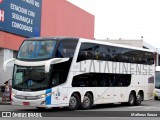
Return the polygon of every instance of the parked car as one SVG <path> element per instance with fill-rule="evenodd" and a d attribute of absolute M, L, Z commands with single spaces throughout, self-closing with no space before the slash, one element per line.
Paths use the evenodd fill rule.
<path fill-rule="evenodd" d="M 11 97 L 12 83 L 12 79 L 7 80 L 1 87 L 2 99 L 2 101 L 6 101 L 7 100 L 7 96 L 9 101 L 11 101 Z M 5 87 L 8 82 L 9 89 L 9 93 L 6 94 L 6 93 L 5 89 L 6 91 Z M 9 94 L 10 95 L 8 95 L 8 94 Z"/>

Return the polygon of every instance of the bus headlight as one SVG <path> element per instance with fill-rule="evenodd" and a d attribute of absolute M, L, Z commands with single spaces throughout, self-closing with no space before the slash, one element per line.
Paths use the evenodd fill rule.
<path fill-rule="evenodd" d="M 54 93 L 49 93 L 47 94 L 42 94 L 37 97 L 40 98 L 44 98 L 51 95 L 52 94 Z"/>
<path fill-rule="evenodd" d="M 46 94 L 42 94 L 41 97 L 41 98 L 45 98 L 46 96 Z"/>
<path fill-rule="evenodd" d="M 45 98 L 46 96 L 46 94 L 42 94 L 36 97 L 40 98 Z"/>

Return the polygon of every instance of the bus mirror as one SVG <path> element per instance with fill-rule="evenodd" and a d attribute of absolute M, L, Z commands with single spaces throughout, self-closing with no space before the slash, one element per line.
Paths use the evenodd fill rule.
<path fill-rule="evenodd" d="M 11 58 L 11 59 L 6 60 L 3 65 L 3 71 L 6 72 L 6 68 L 8 63 L 15 61 L 15 58 Z"/>
<path fill-rule="evenodd" d="M 55 64 L 67 61 L 70 59 L 68 58 L 55 58 L 53 59 L 52 59 L 46 62 L 45 67 L 45 73 L 48 73 L 50 68 L 51 63 L 52 64 Z"/>

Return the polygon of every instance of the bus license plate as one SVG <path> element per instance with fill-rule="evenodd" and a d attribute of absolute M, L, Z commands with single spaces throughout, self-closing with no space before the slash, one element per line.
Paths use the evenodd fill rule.
<path fill-rule="evenodd" d="M 23 102 L 24 107 L 25 106 L 29 106 L 31 104 L 28 102 Z"/>

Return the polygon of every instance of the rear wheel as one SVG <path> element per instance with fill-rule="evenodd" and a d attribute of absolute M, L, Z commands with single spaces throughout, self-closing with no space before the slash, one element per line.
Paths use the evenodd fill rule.
<path fill-rule="evenodd" d="M 81 108 L 85 110 L 90 109 L 93 103 L 93 99 L 91 95 L 88 93 L 86 93 L 84 97 L 83 102 L 81 104 Z"/>
<path fill-rule="evenodd" d="M 136 96 L 135 96 L 134 92 L 131 92 L 129 96 L 128 105 L 132 106 L 135 105 L 136 100 Z"/>
<path fill-rule="evenodd" d="M 140 105 L 142 101 L 143 98 L 142 93 L 139 92 L 136 98 L 136 105 Z"/>
<path fill-rule="evenodd" d="M 78 109 L 78 108 L 80 104 L 80 98 L 75 92 L 71 97 L 69 103 L 69 107 L 67 107 L 71 110 L 75 110 Z"/>

